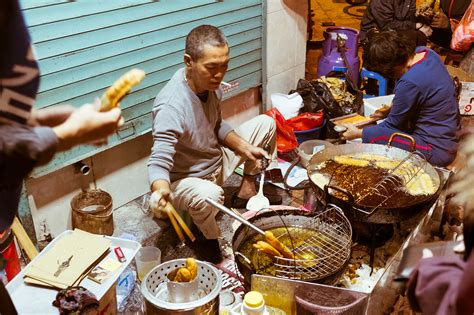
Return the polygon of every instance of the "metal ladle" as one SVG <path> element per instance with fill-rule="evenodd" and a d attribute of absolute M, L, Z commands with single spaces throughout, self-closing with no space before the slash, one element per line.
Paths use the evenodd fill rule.
<path fill-rule="evenodd" d="M 294 255 L 288 248 L 288 247 L 281 242 L 274 236 L 272 232 L 268 231 L 265 232 L 239 215 L 238 215 L 223 205 L 209 198 L 206 198 L 205 201 L 209 204 L 215 207 L 221 211 L 227 214 L 238 221 L 254 230 L 258 233 L 264 236 L 267 242 L 283 255 L 284 257 L 294 259 Z"/>

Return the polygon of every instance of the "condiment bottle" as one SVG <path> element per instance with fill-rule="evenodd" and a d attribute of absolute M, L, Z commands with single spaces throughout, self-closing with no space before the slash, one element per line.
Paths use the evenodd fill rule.
<path fill-rule="evenodd" d="M 269 313 L 266 311 L 265 302 L 263 296 L 260 292 L 256 291 L 251 291 L 246 294 L 245 293 L 244 299 L 242 305 L 242 314 L 249 315 L 264 315 Z"/>
<path fill-rule="evenodd" d="M 268 313 L 265 306 L 265 302 L 261 293 L 256 291 L 251 291 L 245 294 L 244 299 L 242 303 L 234 307 L 231 312 L 232 315 L 268 315 Z"/>

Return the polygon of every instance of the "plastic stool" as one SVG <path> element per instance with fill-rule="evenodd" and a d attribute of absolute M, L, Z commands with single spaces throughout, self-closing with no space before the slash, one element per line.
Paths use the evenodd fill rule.
<path fill-rule="evenodd" d="M 378 96 L 382 96 L 386 95 L 387 91 L 387 81 L 383 76 L 376 72 L 370 71 L 364 68 L 361 69 L 360 75 L 361 79 L 366 78 L 368 78 L 373 79 L 378 81 L 378 87 L 379 85 L 378 92 Z M 365 98 L 370 98 L 375 96 L 373 95 L 363 94 L 364 99 Z"/>

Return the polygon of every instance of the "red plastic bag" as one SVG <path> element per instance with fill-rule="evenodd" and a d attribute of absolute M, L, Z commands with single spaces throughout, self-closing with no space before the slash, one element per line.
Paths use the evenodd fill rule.
<path fill-rule="evenodd" d="M 452 36 L 451 44 L 451 48 L 458 51 L 467 51 L 471 46 L 474 40 L 474 1 L 470 1 L 472 2 L 464 14 L 459 24 L 455 29 Z"/>
<path fill-rule="evenodd" d="M 287 152 L 293 150 L 298 147 L 298 143 L 296 137 L 295 137 L 293 128 L 289 125 L 281 113 L 275 108 L 271 108 L 273 109 L 268 110 L 265 114 L 271 117 L 275 120 L 277 129 L 277 152 Z"/>
<path fill-rule="evenodd" d="M 295 117 L 288 119 L 287 122 L 293 129 L 295 131 L 302 131 L 306 130 L 313 129 L 322 125 L 324 119 L 324 115 L 322 112 L 312 113 L 308 113 L 303 113 Z"/>

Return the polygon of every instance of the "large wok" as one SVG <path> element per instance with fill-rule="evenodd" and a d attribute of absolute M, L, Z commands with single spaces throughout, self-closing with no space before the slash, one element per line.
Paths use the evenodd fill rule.
<path fill-rule="evenodd" d="M 440 178 L 437 171 L 427 162 L 417 155 L 404 150 L 387 145 L 356 143 L 351 144 L 346 144 L 329 147 L 313 155 L 307 168 L 310 183 L 316 193 L 318 199 L 335 204 L 342 208 L 349 220 L 372 223 L 396 223 L 412 217 L 426 205 L 433 200 L 438 193 L 440 188 Z M 382 206 L 376 208 L 364 206 L 356 203 L 350 193 L 342 191 L 337 187 L 320 187 L 321 183 L 316 183 L 311 180 L 311 175 L 316 172 L 319 164 L 336 156 L 341 155 L 350 155 L 358 153 L 370 153 L 385 156 L 391 159 L 398 160 L 402 160 L 406 158 L 416 165 L 421 165 L 426 173 L 431 177 L 436 189 L 436 194 L 415 198 L 402 206 L 390 206 L 390 199 Z M 343 198 L 337 197 L 334 193 L 336 190 L 345 194 L 348 198 Z"/>

